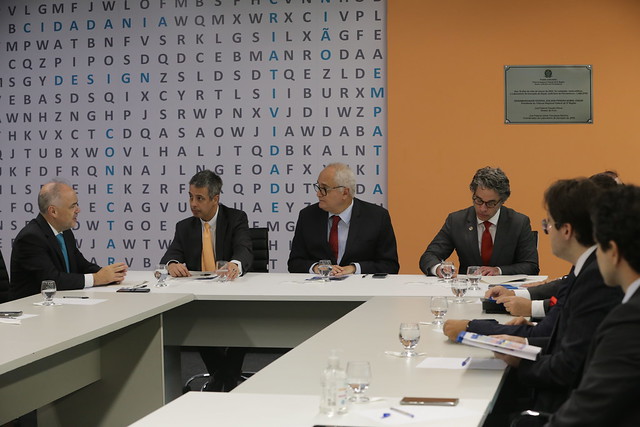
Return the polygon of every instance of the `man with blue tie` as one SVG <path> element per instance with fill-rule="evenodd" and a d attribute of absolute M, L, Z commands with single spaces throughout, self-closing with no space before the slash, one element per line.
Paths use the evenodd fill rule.
<path fill-rule="evenodd" d="M 288 271 L 294 273 L 318 273 L 317 264 L 320 259 L 331 259 L 333 275 L 381 273 L 397 274 L 399 270 L 397 247 L 395 236 L 388 211 L 380 206 L 354 198 L 356 183 L 354 172 L 346 165 L 341 163 L 333 163 L 325 167 L 319 175 L 315 188 L 318 202 L 301 210 L 297 223 L 288 262 Z"/>
<path fill-rule="evenodd" d="M 41 281 L 46 280 L 55 280 L 58 290 L 80 289 L 123 281 L 128 267 L 123 263 L 116 263 L 102 268 L 86 260 L 76 245 L 74 235 L 71 229 L 77 225 L 77 217 L 80 211 L 76 191 L 66 183 L 59 181 L 51 181 L 42 186 L 38 196 L 39 215 L 27 224 L 18 234 L 14 242 L 11 257 L 11 271 L 10 294 L 11 300 L 40 293 Z"/>

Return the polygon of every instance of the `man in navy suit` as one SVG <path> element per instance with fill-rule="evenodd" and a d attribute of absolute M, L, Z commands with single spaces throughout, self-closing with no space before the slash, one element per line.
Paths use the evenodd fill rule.
<path fill-rule="evenodd" d="M 116 263 L 102 268 L 86 260 L 76 245 L 75 238 L 71 229 L 77 225 L 77 217 L 80 211 L 76 191 L 64 182 L 52 181 L 42 187 L 38 196 L 39 215 L 25 226 L 18 234 L 14 242 L 11 257 L 11 272 L 10 293 L 12 300 L 40 293 L 41 281 L 46 280 L 55 280 L 58 290 L 69 290 L 109 284 L 113 282 L 121 282 L 126 275 L 127 267 L 125 263 Z"/>
<path fill-rule="evenodd" d="M 327 259 L 332 261 L 332 275 L 383 273 L 397 274 L 399 270 L 396 240 L 388 211 L 380 206 L 354 198 L 356 182 L 354 173 L 346 164 L 335 163 L 327 166 L 319 175 L 315 188 L 318 202 L 301 210 L 297 222 L 288 263 L 288 271 L 294 273 L 318 273 L 317 264 L 319 260 Z"/>
<path fill-rule="evenodd" d="M 597 246 L 597 263 L 607 286 L 621 287 L 625 295 L 621 303 L 609 313 L 596 330 L 588 354 L 582 379 L 579 385 L 551 418 L 548 426 L 601 426 L 605 425 L 626 426 L 636 426 L 640 417 L 640 408 L 637 401 L 640 391 L 640 291 L 640 221 L 640 188 L 633 186 L 621 186 L 605 192 L 598 200 L 592 210 Z"/>
<path fill-rule="evenodd" d="M 207 169 L 194 174 L 189 183 L 189 199 L 192 216 L 177 223 L 174 238 L 161 260 L 161 264 L 167 264 L 167 269 L 170 275 L 176 277 L 191 277 L 190 271 L 199 271 L 212 270 L 216 267 L 205 265 L 209 262 L 202 255 L 208 251 L 211 256 L 211 260 L 228 261 L 227 279 L 233 280 L 250 269 L 253 258 L 252 242 L 249 232 L 247 215 L 242 211 L 227 207 L 219 203 L 220 194 L 222 189 L 222 180 L 218 175 Z M 209 373 L 214 377 L 207 387 L 207 391 L 229 391 L 236 387 L 240 377 L 243 362 L 247 349 L 240 347 L 201 347 L 199 351 Z"/>
<path fill-rule="evenodd" d="M 450 214 L 447 218 L 443 227 L 428 246 L 420 259 L 419 265 L 424 274 L 441 276 L 440 263 L 445 260 L 456 250 L 460 263 L 460 273 L 465 274 L 468 266 L 481 266 L 482 275 L 508 275 L 521 274 L 534 275 L 539 272 L 536 238 L 531 229 L 529 217 L 503 206 L 510 195 L 509 179 L 500 168 L 485 167 L 477 171 L 470 184 L 473 206 Z"/>

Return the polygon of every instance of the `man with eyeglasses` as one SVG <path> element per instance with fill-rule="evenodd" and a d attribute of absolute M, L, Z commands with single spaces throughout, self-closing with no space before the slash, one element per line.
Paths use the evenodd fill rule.
<path fill-rule="evenodd" d="M 539 271 L 536 237 L 532 232 L 529 217 L 504 206 L 510 194 L 509 180 L 500 168 L 484 167 L 476 172 L 470 184 L 473 206 L 450 214 L 447 218 L 443 227 L 428 246 L 420 259 L 420 268 L 427 275 L 436 275 L 442 277 L 440 266 L 441 262 L 446 259 L 456 250 L 460 264 L 460 272 L 464 274 L 468 266 L 481 266 L 481 275 L 508 275 L 521 274 L 536 275 Z"/>
<path fill-rule="evenodd" d="M 347 165 L 340 163 L 332 163 L 323 169 L 314 185 L 318 202 L 301 210 L 297 222 L 288 263 L 288 271 L 294 273 L 318 273 L 318 260 L 331 259 L 332 267 L 331 275 L 383 273 L 397 274 L 399 270 L 396 239 L 388 211 L 380 206 L 354 198 L 356 185 L 355 174 Z"/>

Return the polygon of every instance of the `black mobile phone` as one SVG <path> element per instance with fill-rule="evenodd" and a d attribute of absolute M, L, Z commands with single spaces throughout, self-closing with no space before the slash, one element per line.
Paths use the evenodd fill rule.
<path fill-rule="evenodd" d="M 150 292 L 150 289 L 148 288 L 121 288 L 116 291 L 117 292 L 137 293 L 146 293 Z"/>
<path fill-rule="evenodd" d="M 22 315 L 24 313 L 21 311 L 0 311 L 0 317 L 17 317 Z"/>
<path fill-rule="evenodd" d="M 459 402 L 459 398 L 438 398 L 416 397 L 405 397 L 400 401 L 400 405 L 408 405 L 441 406 L 456 406 Z"/>
<path fill-rule="evenodd" d="M 388 274 L 386 273 L 375 273 L 371 276 L 374 278 L 380 279 L 382 278 L 386 278 Z"/>

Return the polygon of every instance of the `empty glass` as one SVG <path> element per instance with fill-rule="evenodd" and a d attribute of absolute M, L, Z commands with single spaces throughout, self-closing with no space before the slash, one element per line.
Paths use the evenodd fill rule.
<path fill-rule="evenodd" d="M 215 272 L 217 276 L 217 281 L 220 282 L 226 282 L 228 279 L 227 275 L 229 270 L 227 261 L 216 261 L 216 270 Z"/>
<path fill-rule="evenodd" d="M 53 299 L 57 291 L 56 282 L 52 280 L 46 280 L 41 282 L 41 292 L 44 298 L 43 306 L 51 306 L 55 305 Z"/>
<path fill-rule="evenodd" d="M 329 276 L 332 270 L 332 264 L 331 260 L 320 260 L 318 263 L 318 270 L 322 278 L 322 281 L 326 282 L 330 282 Z"/>
<path fill-rule="evenodd" d="M 481 266 L 469 266 L 467 269 L 467 278 L 469 282 L 469 290 L 480 290 L 479 282 L 482 276 L 481 273 Z"/>
<path fill-rule="evenodd" d="M 466 280 L 460 280 L 454 279 L 451 283 L 451 289 L 454 296 L 455 296 L 454 301 L 459 304 L 464 302 L 464 296 L 468 288 L 468 284 Z"/>
<path fill-rule="evenodd" d="M 399 338 L 401 342 L 405 349 L 400 355 L 402 357 L 413 357 L 419 355 L 414 350 L 418 343 L 420 339 L 420 329 L 418 323 L 401 323 L 399 330 Z"/>
<path fill-rule="evenodd" d="M 347 364 L 346 376 L 348 385 L 352 390 L 354 394 L 349 400 L 356 403 L 364 403 L 369 401 L 369 399 L 364 393 L 370 384 L 371 374 L 371 369 L 368 361 L 349 361 Z"/>
<path fill-rule="evenodd" d="M 444 323 L 443 319 L 448 309 L 448 302 L 446 297 L 439 296 L 431 297 L 430 306 L 431 311 L 435 318 L 433 324 L 437 327 L 441 327 Z"/>
<path fill-rule="evenodd" d="M 447 282 L 451 282 L 452 279 L 455 275 L 455 266 L 453 262 L 447 261 L 443 261 L 445 262 L 442 262 L 440 267 L 442 275 L 443 281 Z"/>
<path fill-rule="evenodd" d="M 155 269 L 154 274 L 155 278 L 159 280 L 158 281 L 155 286 L 158 287 L 164 287 L 168 286 L 166 282 L 166 280 L 168 276 L 168 271 L 165 264 L 158 264 Z"/>

